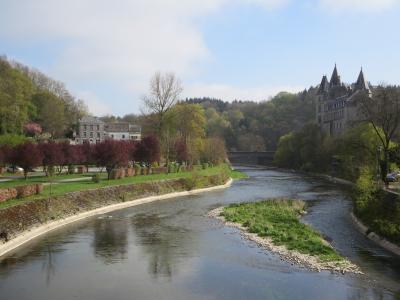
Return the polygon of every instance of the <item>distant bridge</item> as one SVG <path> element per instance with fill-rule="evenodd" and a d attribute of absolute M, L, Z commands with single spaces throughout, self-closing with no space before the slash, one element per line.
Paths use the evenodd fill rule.
<path fill-rule="evenodd" d="M 272 165 L 275 153 L 275 151 L 254 152 L 240 151 L 230 151 L 232 152 L 228 152 L 228 157 L 231 163 L 234 164 L 242 164 L 263 165 Z"/>

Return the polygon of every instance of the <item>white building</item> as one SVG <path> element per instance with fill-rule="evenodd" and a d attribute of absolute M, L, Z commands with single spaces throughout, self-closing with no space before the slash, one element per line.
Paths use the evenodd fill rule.
<path fill-rule="evenodd" d="M 122 140 L 130 140 L 141 141 L 141 127 L 137 125 L 130 124 L 125 122 L 115 123 L 106 123 L 100 120 L 99 118 L 90 116 L 84 116 L 79 122 L 79 127 L 78 132 L 75 136 L 75 143 L 78 144 L 89 143 L 93 144 L 95 143 L 99 143 L 107 139 Z"/>

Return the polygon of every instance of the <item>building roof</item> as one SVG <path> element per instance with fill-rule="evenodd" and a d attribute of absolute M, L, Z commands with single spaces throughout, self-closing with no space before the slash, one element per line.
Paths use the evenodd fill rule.
<path fill-rule="evenodd" d="M 79 121 L 81 123 L 98 124 L 104 124 L 104 122 L 98 118 L 93 116 L 86 116 L 82 117 Z"/>
<path fill-rule="evenodd" d="M 330 83 L 330 87 L 336 86 L 340 86 L 341 84 L 341 80 L 339 75 L 338 74 L 337 68 L 336 63 L 331 77 Z"/>
<path fill-rule="evenodd" d="M 359 74 L 358 78 L 355 84 L 355 89 L 358 90 L 370 90 L 370 87 L 368 82 L 366 81 L 362 68 Z"/>
<path fill-rule="evenodd" d="M 107 123 L 105 126 L 105 131 L 108 132 L 121 132 L 140 133 L 141 131 L 141 127 L 137 125 L 133 125 L 128 123 L 122 122 L 118 123 Z"/>
<path fill-rule="evenodd" d="M 321 83 L 318 90 L 318 94 L 320 94 L 327 93 L 329 90 L 329 82 L 326 75 L 324 75 L 321 81 Z"/>

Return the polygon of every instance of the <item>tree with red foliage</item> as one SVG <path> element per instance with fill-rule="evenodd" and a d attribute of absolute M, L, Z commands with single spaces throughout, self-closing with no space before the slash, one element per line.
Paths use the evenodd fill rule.
<path fill-rule="evenodd" d="M 148 136 L 143 138 L 137 146 L 136 150 L 134 155 L 137 160 L 143 162 L 150 164 L 154 162 L 156 162 L 160 160 L 160 144 L 159 139 L 155 136 Z"/>
<path fill-rule="evenodd" d="M 189 155 L 187 147 L 187 145 L 183 139 L 179 139 L 175 141 L 174 146 L 174 151 L 176 156 L 176 160 L 180 163 L 187 162 L 189 159 Z"/>
<path fill-rule="evenodd" d="M 43 143 L 39 144 L 39 148 L 40 148 L 43 154 L 43 166 L 46 173 L 46 176 L 51 176 L 54 174 L 54 170 L 55 166 L 60 165 L 64 162 L 64 154 L 59 144 L 51 141 L 47 143 Z"/>
<path fill-rule="evenodd" d="M 33 168 L 37 167 L 42 163 L 43 159 L 43 155 L 40 149 L 37 145 L 30 142 L 26 142 L 15 147 L 11 156 L 12 163 L 21 167 L 24 169 L 24 176 L 26 180 L 27 178 L 28 172 Z"/>
<path fill-rule="evenodd" d="M 90 164 L 94 164 L 95 162 L 95 146 L 89 143 L 85 143 L 78 146 L 79 148 L 78 152 L 80 157 L 79 158 L 79 163 L 85 165 L 87 170 L 88 170 Z"/>
<path fill-rule="evenodd" d="M 129 148 L 127 143 L 122 141 L 107 140 L 103 142 L 95 145 L 95 150 L 94 152 L 95 160 L 98 166 L 104 166 L 106 169 L 108 175 L 108 179 L 110 179 L 111 172 L 116 168 L 119 167 L 127 166 L 129 162 Z"/>
<path fill-rule="evenodd" d="M 131 161 L 138 161 L 138 159 L 136 157 L 136 150 L 139 144 L 139 142 L 137 141 L 129 141 L 125 143 L 127 143 L 128 151 L 130 158 Z"/>
<path fill-rule="evenodd" d="M 65 166 L 68 166 L 69 171 L 73 165 L 77 163 L 78 158 L 77 147 L 72 145 L 67 141 L 64 142 L 60 143 L 59 145 L 63 154 L 63 161 L 60 161 L 59 173 L 60 175 L 62 171 Z"/>
<path fill-rule="evenodd" d="M 6 157 L 5 153 L 2 146 L 1 148 L 0 146 L 0 168 L 4 166 L 6 161 Z M 0 172 L 1 174 L 1 170 Z"/>

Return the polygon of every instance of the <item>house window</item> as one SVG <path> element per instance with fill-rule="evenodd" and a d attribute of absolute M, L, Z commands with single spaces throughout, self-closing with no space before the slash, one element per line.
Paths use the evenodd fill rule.
<path fill-rule="evenodd" d="M 84 127 L 84 130 L 87 130 L 87 125 L 82 126 Z"/>
<path fill-rule="evenodd" d="M 122 139 L 125 139 L 125 135 L 122 135 Z"/>
<path fill-rule="evenodd" d="M 97 138 L 100 138 L 100 133 L 98 131 L 97 135 Z"/>
<path fill-rule="evenodd" d="M 83 131 L 83 135 L 86 139 L 87 135 L 86 130 L 84 133 Z"/>
<path fill-rule="evenodd" d="M 100 130 L 100 126 L 98 124 L 97 126 L 97 130 Z"/>
<path fill-rule="evenodd" d="M 93 130 L 93 125 L 90 125 L 90 130 Z"/>
<path fill-rule="evenodd" d="M 93 136 L 93 132 L 90 132 L 90 136 L 92 139 Z"/>
<path fill-rule="evenodd" d="M 114 135 L 112 133 L 111 138 L 114 139 Z"/>

